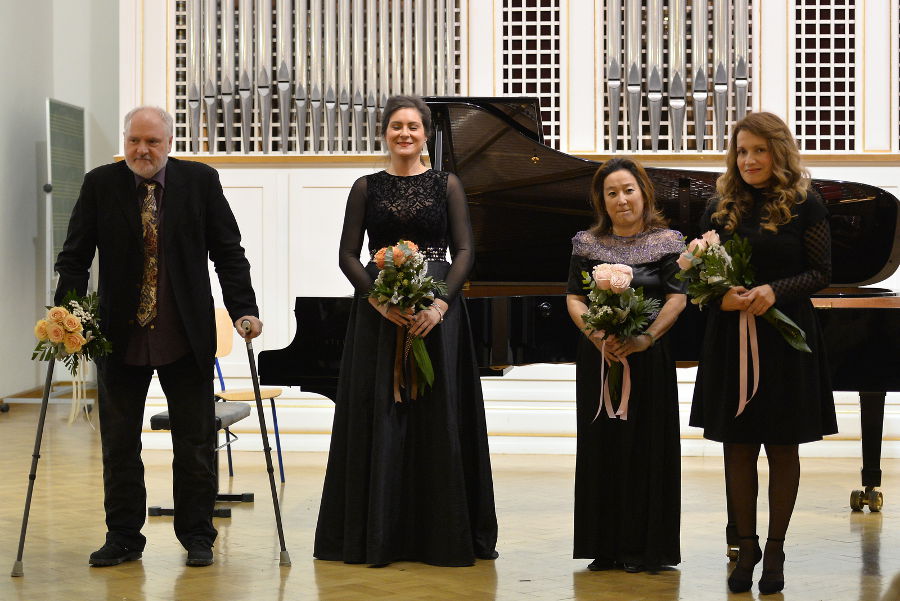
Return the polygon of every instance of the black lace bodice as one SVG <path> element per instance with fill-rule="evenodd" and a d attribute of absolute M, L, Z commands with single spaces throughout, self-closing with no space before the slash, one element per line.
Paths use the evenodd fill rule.
<path fill-rule="evenodd" d="M 827 210 L 818 194 L 812 190 L 808 191 L 806 200 L 791 207 L 792 218 L 790 222 L 778 227 L 777 233 L 766 230 L 760 226 L 765 191 L 754 188 L 750 191 L 755 203 L 748 214 L 742 218 L 736 229 L 739 235 L 748 239 L 752 247 L 751 263 L 754 267 L 756 284 L 770 284 L 776 296 L 776 302 L 789 302 L 805 298 L 829 285 L 831 277 L 831 241 Z M 709 204 L 701 224 L 703 230 L 715 228 L 724 242 L 733 236 L 711 218 L 718 205 L 718 198 L 714 197 Z"/>
<path fill-rule="evenodd" d="M 443 260 L 449 247 L 453 262 L 446 277 L 449 293 L 441 298 L 449 302 L 463 285 L 474 262 L 473 239 L 466 198 L 461 182 L 455 175 L 430 170 L 411 176 L 395 176 L 383 171 L 360 178 L 354 183 L 348 198 L 340 247 L 340 267 L 359 294 L 367 294 L 375 278 L 359 261 L 364 234 L 368 235 L 369 255 L 373 255 L 379 249 L 403 239 L 416 243 L 429 260 Z"/>

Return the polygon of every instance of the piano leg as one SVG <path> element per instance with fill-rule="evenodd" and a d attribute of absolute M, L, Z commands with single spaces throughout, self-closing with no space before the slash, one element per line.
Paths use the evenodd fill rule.
<path fill-rule="evenodd" d="M 865 490 L 854 490 L 851 494 L 851 509 L 855 511 L 861 511 L 864 505 L 868 505 L 870 511 L 876 512 L 881 510 L 883 503 L 883 496 L 881 492 L 874 489 L 881 485 L 881 471 L 880 464 L 885 400 L 886 392 L 860 392 L 861 424 L 861 435 L 863 462 L 863 466 L 861 470 L 861 482 Z"/>

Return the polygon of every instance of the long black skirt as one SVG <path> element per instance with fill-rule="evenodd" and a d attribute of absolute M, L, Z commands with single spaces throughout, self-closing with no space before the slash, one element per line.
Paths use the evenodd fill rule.
<path fill-rule="evenodd" d="M 581 337 L 576 361 L 577 443 L 575 490 L 575 507 L 574 558 L 600 559 L 647 566 L 671 566 L 680 563 L 680 435 L 675 367 L 664 338 L 648 350 L 629 356 L 632 384 L 627 421 L 608 418 L 605 411 L 595 420 L 601 389 L 600 370 L 601 354 L 586 337 Z"/>
<path fill-rule="evenodd" d="M 435 370 L 435 386 L 416 399 L 396 404 L 393 395 L 393 370 L 397 326 L 387 321 L 362 297 L 356 297 L 349 323 L 342 360 L 328 464 L 316 533 L 314 557 L 353 563 L 383 564 L 406 559 L 444 566 L 471 566 L 477 558 L 492 558 L 498 536 L 483 398 L 464 300 L 461 296 L 454 300 L 443 319 L 424 339 Z M 439 279 L 445 275 L 448 263 L 429 263 L 429 271 Z"/>

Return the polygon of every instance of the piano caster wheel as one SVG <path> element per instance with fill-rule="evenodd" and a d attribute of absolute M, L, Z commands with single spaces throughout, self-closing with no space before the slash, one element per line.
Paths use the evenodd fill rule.
<path fill-rule="evenodd" d="M 883 495 L 881 491 L 869 490 L 867 496 L 866 500 L 869 507 L 870 512 L 880 512 L 883 506 Z"/>
<path fill-rule="evenodd" d="M 864 506 L 868 506 L 871 512 L 880 512 L 883 506 L 883 495 L 881 491 L 878 491 L 868 486 L 865 491 L 861 490 L 855 490 L 851 492 L 850 501 L 850 506 L 853 511 L 862 511 Z"/>
<path fill-rule="evenodd" d="M 739 547 L 729 544 L 726 551 L 726 555 L 729 561 L 729 562 L 733 562 L 737 561 L 739 554 Z"/>

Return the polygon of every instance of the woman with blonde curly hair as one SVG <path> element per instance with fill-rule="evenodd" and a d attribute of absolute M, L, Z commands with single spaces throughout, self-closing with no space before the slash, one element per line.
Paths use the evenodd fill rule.
<path fill-rule="evenodd" d="M 727 582 L 733 593 L 751 589 L 755 564 L 762 560 L 763 570 L 758 586 L 761 594 L 776 593 L 784 588 L 784 540 L 798 491 L 800 474 L 798 445 L 838 431 L 822 336 L 809 296 L 829 284 L 831 275 L 830 236 L 827 210 L 817 193 L 809 187 L 809 176 L 801 166 L 798 148 L 786 123 L 771 113 L 752 113 L 735 125 L 726 157 L 727 171 L 717 182 L 717 194 L 706 209 L 703 229 L 715 229 L 724 242 L 737 234 L 751 242 L 756 285 L 749 289 L 736 285 L 710 310 L 695 389 L 690 425 L 704 428 L 704 437 L 724 443 L 726 489 L 740 545 L 739 559 Z M 743 412 L 737 415 L 739 392 L 739 315 L 760 316 L 774 305 L 804 329 L 811 353 L 794 350 L 768 322 L 755 321 L 759 353 L 758 388 Z M 765 446 L 769 467 L 769 508 L 768 537 L 764 554 L 758 543 L 756 519 L 758 485 L 757 464 L 761 446 Z"/>

